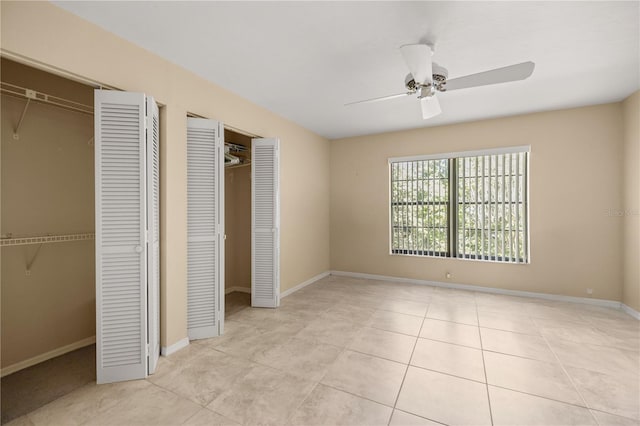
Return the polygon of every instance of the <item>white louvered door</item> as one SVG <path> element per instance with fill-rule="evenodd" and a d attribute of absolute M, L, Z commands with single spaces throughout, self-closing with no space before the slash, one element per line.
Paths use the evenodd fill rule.
<path fill-rule="evenodd" d="M 223 218 L 224 182 L 223 124 L 207 119 L 188 118 L 187 128 L 188 220 L 188 277 L 187 284 L 188 288 L 187 325 L 189 340 L 213 337 L 221 334 L 223 325 L 224 293 L 224 284 L 223 255 L 224 245 L 222 241 L 224 225 Z"/>
<path fill-rule="evenodd" d="M 279 148 L 279 141 L 275 139 L 252 139 L 252 146 L 252 260 L 252 286 L 251 290 L 253 307 L 263 307 L 274 308 L 279 306 Z"/>
<path fill-rule="evenodd" d="M 159 112 L 157 104 L 152 97 L 147 97 L 147 150 L 147 223 L 148 235 L 147 240 L 148 278 L 147 282 L 148 294 L 148 343 L 149 347 L 148 368 L 148 374 L 154 374 L 160 353 L 160 331 L 159 327 L 160 289 L 160 261 L 159 254 L 160 239 L 159 235 L 160 225 L 159 218 L 160 202 L 159 183 L 160 179 L 159 172 Z"/>
<path fill-rule="evenodd" d="M 97 382 L 102 383 L 143 378 L 147 376 L 147 313 L 146 211 L 145 94 L 137 93 L 95 90 L 95 159 L 96 205 L 96 334 Z"/>

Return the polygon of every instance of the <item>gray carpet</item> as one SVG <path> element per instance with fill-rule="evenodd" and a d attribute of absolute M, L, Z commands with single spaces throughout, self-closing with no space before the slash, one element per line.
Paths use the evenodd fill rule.
<path fill-rule="evenodd" d="M 95 361 L 95 345 L 90 345 L 9 375 L 1 379 L 1 424 L 5 424 L 16 418 L 33 411 L 56 399 L 61 397 L 86 384 L 96 380 Z M 237 312 L 250 306 L 251 295 L 239 292 L 233 292 L 225 296 L 225 310 L 227 316 Z"/>
<path fill-rule="evenodd" d="M 0 386 L 1 390 L 1 424 L 5 424 L 12 420 L 37 409 L 42 406 L 75 390 L 86 384 L 96 380 L 95 363 L 95 344 L 76 350 L 1 378 Z"/>
<path fill-rule="evenodd" d="M 240 292 L 231 292 L 225 296 L 225 318 L 233 314 L 251 306 L 251 294 Z"/>

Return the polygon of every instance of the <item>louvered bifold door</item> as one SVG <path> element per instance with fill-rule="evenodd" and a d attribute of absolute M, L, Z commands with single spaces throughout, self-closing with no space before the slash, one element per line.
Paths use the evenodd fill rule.
<path fill-rule="evenodd" d="M 252 306 L 274 308 L 279 305 L 279 149 L 279 141 L 275 139 L 253 139 L 252 152 L 252 257 Z"/>
<path fill-rule="evenodd" d="M 212 120 L 189 118 L 187 123 L 188 225 L 188 301 L 187 312 L 188 322 L 187 326 L 189 339 L 199 339 L 217 336 L 221 327 L 221 304 L 223 303 L 222 288 L 224 284 L 222 265 L 222 225 L 221 202 L 224 198 L 224 159 L 222 133 L 222 124 Z"/>
<path fill-rule="evenodd" d="M 147 134 L 146 138 L 147 146 L 147 219 L 148 236 L 147 240 L 148 276 L 147 284 L 148 292 L 148 342 L 149 346 L 148 365 L 148 373 L 153 374 L 156 368 L 160 352 L 160 320 L 159 316 L 160 302 L 160 263 L 159 254 L 160 240 L 159 231 L 160 227 L 159 216 L 160 205 L 159 192 L 159 112 L 157 104 L 152 97 L 147 97 Z"/>
<path fill-rule="evenodd" d="M 146 221 L 145 94 L 95 90 L 95 175 L 96 193 L 96 338 L 97 382 L 102 383 L 143 378 L 147 375 L 147 358 L 146 354 L 147 336 L 147 259 L 145 235 Z"/>

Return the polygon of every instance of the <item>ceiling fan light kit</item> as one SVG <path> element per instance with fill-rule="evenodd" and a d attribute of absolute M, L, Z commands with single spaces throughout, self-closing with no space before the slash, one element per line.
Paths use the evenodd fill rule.
<path fill-rule="evenodd" d="M 400 47 L 401 53 L 410 72 L 405 79 L 406 93 L 398 94 L 359 101 L 346 104 L 350 105 L 374 102 L 408 96 L 415 95 L 420 101 L 423 119 L 433 118 L 441 113 L 441 108 L 436 93 L 441 92 L 522 80 L 528 78 L 533 72 L 535 64 L 530 61 L 495 69 L 469 75 L 448 80 L 448 70 L 432 61 L 433 46 L 425 44 L 408 44 Z"/>

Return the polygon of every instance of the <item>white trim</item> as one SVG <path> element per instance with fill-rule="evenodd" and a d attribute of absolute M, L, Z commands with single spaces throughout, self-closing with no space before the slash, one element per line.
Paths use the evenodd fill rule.
<path fill-rule="evenodd" d="M 116 90 L 120 90 L 119 89 L 82 76 L 28 57 L 5 49 L 6 48 L 0 48 L 0 56 L 11 60 L 55 75 L 61 77 L 86 85 L 96 88 Z"/>
<path fill-rule="evenodd" d="M 329 271 L 325 271 L 287 290 L 281 293 L 280 297 L 283 298 L 294 293 L 311 284 L 330 275 L 333 272 Z"/>
<path fill-rule="evenodd" d="M 48 360 L 75 350 L 84 347 L 88 346 L 96 342 L 96 336 L 92 336 L 81 340 L 55 349 L 28 359 L 16 363 L 8 366 L 1 369 L 0 377 L 5 377 L 5 376 Z"/>
<path fill-rule="evenodd" d="M 623 303 L 621 303 L 621 310 L 638 320 L 640 320 L 640 312 L 639 312 L 627 305 Z"/>
<path fill-rule="evenodd" d="M 161 355 L 164 356 L 168 356 L 184 348 L 190 344 L 189 339 L 190 338 L 186 337 L 167 347 L 161 347 Z"/>
<path fill-rule="evenodd" d="M 244 293 L 251 294 L 251 290 L 250 286 L 248 287 L 232 286 L 234 287 L 226 287 L 225 290 L 225 295 L 230 293 L 233 292 L 239 292 Z"/>
<path fill-rule="evenodd" d="M 417 161 L 426 160 L 443 159 L 467 157 L 471 157 L 506 154 L 525 152 L 530 152 L 530 145 L 526 145 L 520 146 L 505 147 L 481 150 L 454 152 L 436 154 L 418 155 L 414 156 L 394 157 L 388 158 L 388 163 L 393 163 L 409 161 Z"/>
<path fill-rule="evenodd" d="M 386 276 L 371 274 L 340 271 L 331 271 L 331 275 L 343 276 L 367 279 L 391 281 L 395 281 L 414 284 L 457 289 L 487 293 L 507 295 L 542 299 L 549 300 L 571 302 L 598 306 L 610 308 L 621 309 L 621 302 L 615 301 L 562 295 L 514 290 L 496 288 L 454 283 L 450 283 L 406 278 Z"/>

